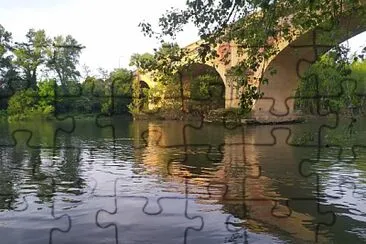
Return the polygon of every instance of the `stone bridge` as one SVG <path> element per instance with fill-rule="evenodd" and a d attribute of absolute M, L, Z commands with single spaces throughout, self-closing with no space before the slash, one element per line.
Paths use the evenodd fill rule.
<path fill-rule="evenodd" d="M 336 45 L 345 41 L 365 31 L 366 31 L 366 16 L 364 16 L 362 11 L 346 11 L 344 15 L 339 17 L 339 29 L 330 31 L 319 28 L 314 29 L 297 36 L 294 40 L 290 42 L 279 39 L 275 40 L 268 40 L 278 47 L 279 52 L 268 60 L 260 64 L 260 69 L 251 75 L 255 85 L 264 93 L 263 97 L 255 102 L 253 108 L 253 117 L 262 120 L 274 120 L 280 118 L 292 117 L 294 113 L 295 92 L 300 78 L 316 58 L 324 54 Z M 219 45 L 216 48 L 219 57 L 201 65 L 213 67 L 221 77 L 225 88 L 225 108 L 235 108 L 239 106 L 238 92 L 236 87 L 229 75 L 229 70 L 248 57 L 245 53 L 239 56 L 238 53 L 238 46 L 232 42 Z M 140 80 L 144 80 L 150 87 L 155 86 L 149 74 L 145 74 L 140 76 Z M 200 40 L 185 47 L 191 53 L 195 53 L 199 46 Z M 261 76 L 266 77 L 269 81 L 267 85 L 259 84 L 258 80 Z M 332 44 L 321 42 L 318 37 L 328 38 L 331 36 Z M 227 54 L 227 62 L 223 62 L 223 55 Z M 362 0 L 362 9 L 366 4 L 366 0 Z M 273 69 L 277 70 L 274 75 L 269 73 Z"/>

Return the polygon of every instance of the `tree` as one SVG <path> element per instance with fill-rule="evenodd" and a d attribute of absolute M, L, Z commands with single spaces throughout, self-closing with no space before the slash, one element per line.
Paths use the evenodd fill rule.
<path fill-rule="evenodd" d="M 105 95 L 106 99 L 102 105 L 102 112 L 107 114 L 116 113 L 118 114 L 127 111 L 127 105 L 131 102 L 132 92 L 132 87 L 133 73 L 128 70 L 123 68 L 119 68 L 112 71 L 109 75 L 105 82 L 109 85 L 109 89 L 105 89 Z"/>
<path fill-rule="evenodd" d="M 108 78 L 108 74 L 109 74 L 108 70 L 101 67 L 100 66 L 97 70 L 97 71 L 99 74 L 99 78 L 103 80 L 107 80 Z"/>
<path fill-rule="evenodd" d="M 48 68 L 56 73 L 59 81 L 64 92 L 66 92 L 69 83 L 73 81 L 74 82 L 80 77 L 80 73 L 76 67 L 79 62 L 79 58 L 83 47 L 70 35 L 65 36 L 67 37 L 60 36 L 56 36 L 53 41 L 53 45 L 48 49 L 47 66 Z"/>
<path fill-rule="evenodd" d="M 104 81 L 95 77 L 91 76 L 88 76 L 82 84 L 82 88 L 83 92 L 82 96 L 79 98 L 83 101 L 80 103 L 80 107 L 86 108 L 87 112 L 100 112 L 101 110 L 101 105 L 103 102 L 105 91 L 104 85 Z"/>
<path fill-rule="evenodd" d="M 51 41 L 46 35 L 45 30 L 38 30 L 30 29 L 26 35 L 26 42 L 22 43 L 16 43 L 13 49 L 13 53 L 15 54 L 16 58 L 14 64 L 22 71 L 23 77 L 22 77 L 27 83 L 27 87 L 37 90 L 37 71 L 40 66 L 46 63 L 47 59 L 47 49 L 51 46 Z"/>
<path fill-rule="evenodd" d="M 15 68 L 12 63 L 13 56 L 9 53 L 11 49 L 12 43 L 12 35 L 10 32 L 6 31 L 4 27 L 0 24 L 0 97 L 6 99 L 2 99 L 0 103 L 0 109 L 3 109 L 7 107 L 7 102 L 8 98 L 12 95 L 12 90 L 14 87 L 12 83 L 18 78 Z"/>
<path fill-rule="evenodd" d="M 111 80 L 114 92 L 114 96 L 124 97 L 128 97 L 130 98 L 132 94 L 131 94 L 133 74 L 130 70 L 122 68 L 121 68 L 113 70 L 110 74 L 109 80 L 110 78 Z"/>
<path fill-rule="evenodd" d="M 347 56 L 348 50 L 342 46 L 324 55 L 306 71 L 300 82 L 297 92 L 296 106 L 305 112 L 309 112 L 314 113 L 314 109 L 330 112 L 335 112 L 353 107 L 359 106 L 361 102 L 359 96 L 358 98 L 356 90 L 360 85 L 363 89 L 364 83 L 356 74 L 352 74 L 352 67 L 354 69 L 357 67 L 355 62 L 352 66 L 351 64 Z"/>
<path fill-rule="evenodd" d="M 136 53 L 131 56 L 129 65 L 131 66 L 135 66 L 136 69 L 142 69 L 142 70 L 147 68 L 154 60 L 154 55 L 150 54 L 151 53 L 147 53 L 141 54 Z"/>
<path fill-rule="evenodd" d="M 279 41 L 290 42 L 296 37 L 319 26 L 334 31 L 338 30 L 338 16 L 342 15 L 349 10 L 356 10 L 363 14 L 364 9 L 360 7 L 361 1 L 355 0 L 332 0 L 326 1 L 320 0 L 218 0 L 187 0 L 185 9 L 172 9 L 167 11 L 159 20 L 160 31 L 155 31 L 150 23 L 140 23 L 141 28 L 146 36 L 154 36 L 164 42 L 164 37 L 175 38 L 177 33 L 181 32 L 186 24 L 193 23 L 196 27 L 199 35 L 202 40 L 198 51 L 203 62 L 217 57 L 216 49 L 218 45 L 232 41 L 238 45 L 237 55 L 247 54 L 247 58 L 232 68 L 231 75 L 242 78 L 237 80 L 239 86 L 243 86 L 242 92 L 250 98 L 243 98 L 244 103 L 250 102 L 260 94 L 249 84 L 248 79 L 251 73 L 259 70 L 261 64 L 280 51 L 275 43 Z M 261 76 L 259 82 L 267 82 Z M 332 36 L 331 41 L 337 40 Z M 240 104 L 245 107 L 249 104 Z"/>
<path fill-rule="evenodd" d="M 87 78 L 92 76 L 92 72 L 90 68 L 90 67 L 85 64 L 82 65 L 83 76 L 82 76 L 84 80 L 87 79 Z"/>

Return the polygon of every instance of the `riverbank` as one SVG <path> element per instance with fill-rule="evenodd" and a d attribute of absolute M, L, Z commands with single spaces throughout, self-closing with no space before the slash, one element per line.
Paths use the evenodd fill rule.
<path fill-rule="evenodd" d="M 311 120 L 322 117 L 335 117 L 335 113 L 331 114 L 323 113 L 319 114 L 306 114 L 296 113 L 286 116 L 276 116 L 269 113 L 267 114 L 258 114 L 254 115 L 253 113 L 243 114 L 236 109 L 220 109 L 214 110 L 204 113 L 197 111 L 185 112 L 178 110 L 161 110 L 152 110 L 131 114 L 130 113 L 106 115 L 99 113 L 64 113 L 46 117 L 48 118 L 37 117 L 33 117 L 22 120 L 11 120 L 9 116 L 5 113 L 0 113 L 0 122 L 15 122 L 38 121 L 53 121 L 62 120 L 68 118 L 72 118 L 78 120 L 95 120 L 98 116 L 98 119 L 122 118 L 122 119 L 138 121 L 202 121 L 205 123 L 220 124 L 224 123 L 254 125 L 288 124 L 293 124 L 306 122 L 307 120 Z M 354 114 L 344 111 L 337 114 L 343 118 L 350 118 L 364 116 L 363 113 Z"/>
<path fill-rule="evenodd" d="M 256 116 L 252 113 L 244 114 L 240 113 L 238 109 L 219 109 L 215 110 L 212 110 L 206 113 L 197 111 L 186 112 L 174 110 L 158 110 L 141 112 L 133 115 L 133 120 L 168 120 L 191 121 L 202 121 L 206 123 L 238 123 L 252 125 L 281 124 L 286 124 L 301 123 L 305 121 L 306 117 L 299 114 L 295 114 L 287 116 L 276 116 L 271 114 L 264 116 Z"/>
<path fill-rule="evenodd" d="M 95 120 L 98 116 L 98 119 L 102 119 L 117 118 L 121 119 L 132 120 L 133 116 L 132 115 L 128 113 L 124 114 L 110 115 L 106 115 L 99 113 L 76 114 L 74 113 L 63 113 L 55 115 L 44 117 L 37 116 L 27 117 L 23 119 L 13 119 L 8 115 L 5 113 L 0 113 L 0 122 L 17 123 L 33 121 L 43 121 L 50 122 L 63 120 L 68 118 L 72 118 L 76 120 Z"/>

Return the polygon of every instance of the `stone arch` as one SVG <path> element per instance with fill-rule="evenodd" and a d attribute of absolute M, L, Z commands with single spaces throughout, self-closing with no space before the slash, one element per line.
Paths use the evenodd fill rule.
<path fill-rule="evenodd" d="M 140 80 L 140 88 L 146 88 L 150 89 L 150 87 L 147 82 L 143 81 L 145 80 Z"/>
<path fill-rule="evenodd" d="M 282 117 L 290 115 L 294 113 L 295 93 L 298 86 L 300 78 L 315 60 L 337 45 L 365 31 L 366 31 L 366 21 L 362 21 L 362 11 L 360 11 L 361 15 L 354 13 L 342 16 L 338 19 L 339 23 L 339 28 L 336 35 L 333 40 L 333 44 L 325 43 L 321 43 L 317 37 L 328 34 L 333 32 L 323 28 L 316 28 L 302 35 L 291 43 L 284 45 L 281 51 L 271 59 L 269 63 L 264 68 L 264 75 L 269 81 L 268 85 L 259 85 L 260 89 L 264 94 L 264 97 L 256 102 L 253 108 L 254 117 Z M 275 69 L 277 74 L 271 75 L 271 69 Z"/>
<path fill-rule="evenodd" d="M 198 63 L 194 63 L 188 65 L 184 67 L 182 74 L 182 78 L 184 90 L 184 98 L 189 101 L 188 104 L 188 109 L 199 107 L 209 109 L 225 108 L 225 90 L 226 88 L 225 81 L 222 76 L 215 67 L 208 64 Z M 200 87 L 202 88 L 200 91 Z"/>

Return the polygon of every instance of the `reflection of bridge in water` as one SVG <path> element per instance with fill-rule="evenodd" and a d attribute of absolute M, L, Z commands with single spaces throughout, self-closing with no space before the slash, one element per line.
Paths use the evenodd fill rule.
<path fill-rule="evenodd" d="M 216 129 L 208 125 L 199 130 L 186 127 L 185 136 L 186 143 L 191 145 L 185 148 L 182 146 L 184 141 L 183 124 L 178 128 L 167 123 L 155 124 L 149 122 L 148 127 L 149 132 L 145 134 L 147 145 L 143 150 L 137 150 L 138 156 L 148 172 L 158 175 L 167 180 L 178 183 L 184 183 L 185 177 L 189 177 L 189 194 L 196 196 L 198 203 L 210 203 L 221 204 L 224 211 L 246 221 L 246 227 L 254 231 L 265 228 L 274 228 L 289 233 L 296 239 L 311 241 L 315 241 L 315 228 L 320 219 L 326 222 L 331 222 L 333 217 L 327 216 L 322 219 L 317 210 L 317 202 L 315 198 L 316 182 L 312 179 L 303 178 L 299 173 L 299 164 L 302 157 L 310 157 L 317 148 L 301 149 L 287 145 L 286 140 L 289 134 L 287 129 L 277 130 L 273 132 L 277 139 L 271 138 L 271 127 L 253 127 L 249 128 L 241 127 L 233 130 L 225 129 Z M 221 149 L 222 153 L 214 150 L 208 153 L 208 145 L 216 146 Z M 319 241 L 323 240 L 323 236 L 319 236 Z M 210 157 L 216 160 L 208 160 L 208 155 Z M 187 155 L 186 160 L 183 155 Z"/>
<path fill-rule="evenodd" d="M 316 199 L 312 192 L 316 189 L 315 182 L 300 176 L 298 170 L 299 160 L 295 156 L 296 150 L 286 144 L 288 130 L 279 130 L 275 132 L 277 139 L 276 144 L 270 136 L 270 127 L 247 130 L 243 126 L 233 130 L 217 130 L 219 133 L 212 133 L 214 129 L 207 127 L 197 130 L 187 127 L 185 137 L 188 144 L 197 144 L 186 147 L 188 157 L 185 161 L 182 156 L 183 147 L 178 150 L 179 145 L 183 145 L 183 125 L 179 129 L 166 123 L 160 124 L 148 123 L 149 132 L 146 136 L 148 144 L 143 151 L 138 150 L 142 155 L 141 159 L 147 170 L 168 180 L 183 183 L 186 176 L 190 179 L 189 194 L 197 196 L 197 202 L 213 202 L 223 205 L 223 210 L 241 219 L 245 219 L 248 227 L 254 230 L 260 226 L 270 226 L 289 233 L 294 237 L 303 240 L 314 241 L 317 217 L 309 215 L 309 211 L 316 215 Z M 215 162 L 207 159 L 208 148 L 203 144 L 211 144 L 221 146 L 222 154 L 216 152 L 208 155 L 221 159 Z M 286 199 L 297 199 L 287 207 Z M 313 223 L 312 228 L 305 227 L 304 223 Z M 296 210 L 297 205 L 301 205 L 304 212 Z M 283 162 L 279 168 L 275 163 L 279 161 Z M 313 187 L 308 186 L 313 183 Z M 302 184 L 306 188 L 301 188 Z M 308 198 L 313 200 L 303 200 Z M 172 159 L 173 163 L 169 164 Z"/>

